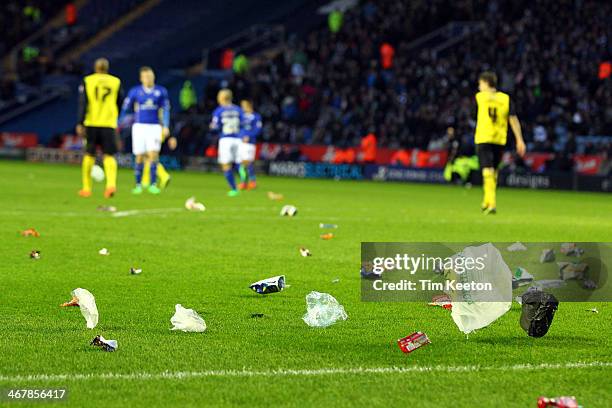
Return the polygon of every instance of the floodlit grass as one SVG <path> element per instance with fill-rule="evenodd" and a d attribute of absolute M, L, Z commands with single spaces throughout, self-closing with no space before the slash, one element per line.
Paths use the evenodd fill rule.
<path fill-rule="evenodd" d="M 446 310 L 415 303 L 364 303 L 359 300 L 360 241 L 612 241 L 612 201 L 607 194 L 502 189 L 499 193 L 499 215 L 487 217 L 479 214 L 480 190 L 449 186 L 291 179 L 259 177 L 260 189 L 228 199 L 221 174 L 174 173 L 170 188 L 160 196 L 131 196 L 131 172 L 120 171 L 119 194 L 110 201 L 102 199 L 102 184 L 96 184 L 92 199 L 77 198 L 80 175 L 78 167 L 1 162 L 0 223 L 0 388 L 68 387 L 68 406 L 127 406 L 280 405 L 299 406 L 406 406 L 519 407 L 534 406 L 539 395 L 575 395 L 585 407 L 610 406 L 612 308 L 607 304 L 561 303 L 549 334 L 540 340 L 527 337 L 518 324 L 520 309 L 515 303 L 511 311 L 489 327 L 465 337 L 456 327 Z M 313 290 L 331 293 L 345 308 L 350 318 L 324 330 L 304 325 L 305 295 Z M 95 330 L 88 330 L 78 308 L 59 308 L 75 287 L 87 288 L 95 295 L 101 320 Z M 176 303 L 197 310 L 208 324 L 206 333 L 173 332 L 169 321 Z M 290 287 L 282 292 L 263 297 L 247 289 L 252 281 L 284 273 Z M 427 332 L 433 343 L 408 355 L 402 354 L 395 341 L 417 330 Z M 119 351 L 109 354 L 88 345 L 96 333 L 119 341 Z M 156 209 L 120 217 L 95 210 L 98 205 L 112 203 L 119 211 Z M 193 194 L 208 207 L 205 213 L 184 211 L 183 201 Z M 319 222 L 340 224 L 332 241 L 319 240 Z M 295 204 L 300 212 L 292 219 L 277 215 L 283 204 Z M 34 226 L 41 234 L 41 238 L 21 238 L 19 231 Z M 266 199 L 269 190 L 285 194 L 281 203 Z M 297 252 L 300 245 L 309 248 L 314 256 L 305 259 Z M 126 378 L 99 378 L 97 374 L 134 374 Z M 41 260 L 28 259 L 32 249 L 41 250 Z M 141 276 L 129 275 L 131 266 L 143 268 Z M 27 379 L 22 376 L 65 375 L 61 377 Z M 520 368 L 524 365 L 552 364 L 545 368 Z M 110 256 L 97 255 L 101 247 L 109 248 Z M 390 366 L 415 370 L 386 372 Z M 576 362 L 588 363 L 575 368 L 562 368 Z M 250 313 L 265 313 L 264 318 L 252 319 Z M 599 314 L 585 311 L 596 306 Z M 177 372 L 191 372 L 180 379 Z"/>

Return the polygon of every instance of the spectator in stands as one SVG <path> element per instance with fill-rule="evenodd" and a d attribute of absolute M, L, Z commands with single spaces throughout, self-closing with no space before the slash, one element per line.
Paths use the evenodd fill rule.
<path fill-rule="evenodd" d="M 603 133 L 612 126 L 605 113 L 612 102 L 609 82 L 597 82 L 598 55 L 606 56 L 605 44 L 610 44 L 611 29 L 604 16 L 612 6 L 586 0 L 578 8 L 554 1 L 532 2 L 525 1 L 489 3 L 483 0 L 449 4 L 438 0 L 410 2 L 386 0 L 352 9 L 345 14 L 342 30 L 334 36 L 329 29 L 315 31 L 270 62 L 255 68 L 247 80 L 258 89 L 259 106 L 267 106 L 270 116 L 263 119 L 282 122 L 282 132 L 270 132 L 270 140 L 287 141 L 302 134 L 312 134 L 310 142 L 339 144 L 373 126 L 381 144 L 390 147 L 403 146 L 426 148 L 432 135 L 452 126 L 462 134 L 473 132 L 474 80 L 485 64 L 502 67 L 499 74 L 504 90 L 510 91 L 529 128 L 533 128 L 536 118 L 543 116 L 547 142 L 539 145 L 543 150 L 558 146 L 571 126 L 581 133 Z M 460 18 L 485 20 L 485 29 L 444 53 L 413 52 L 408 46 L 409 40 L 440 26 L 451 19 Z M 316 92 L 305 98 L 297 83 L 309 83 Z M 291 62 L 296 49 L 306 55 L 299 63 Z M 584 61 L 569 65 L 563 61 Z M 283 112 L 277 119 L 274 110 Z M 303 126 L 308 132 L 297 132 Z"/>
<path fill-rule="evenodd" d="M 343 12 L 337 9 L 331 12 L 328 16 L 328 26 L 331 33 L 335 34 L 339 32 L 342 26 L 343 22 Z"/>
<path fill-rule="evenodd" d="M 361 139 L 361 146 L 362 162 L 367 163 L 375 163 L 377 154 L 377 140 L 376 135 L 372 132 L 370 132 Z"/>
<path fill-rule="evenodd" d="M 77 21 L 77 10 L 75 4 L 72 2 L 70 2 L 66 4 L 65 9 L 65 22 L 68 27 L 71 27 L 75 25 Z"/>
<path fill-rule="evenodd" d="M 233 72 L 238 75 L 242 75 L 246 73 L 248 71 L 249 67 L 249 62 L 247 57 L 243 54 L 239 54 L 234 58 L 232 66 Z"/>
<path fill-rule="evenodd" d="M 393 67 L 393 60 L 395 53 L 395 49 L 392 45 L 385 41 L 380 47 L 380 51 L 381 65 L 383 69 L 388 70 Z"/>
<path fill-rule="evenodd" d="M 392 165 L 402 166 L 405 167 L 409 167 L 411 163 L 411 155 L 408 149 L 399 149 L 395 151 L 391 157 L 390 161 Z"/>
<path fill-rule="evenodd" d="M 179 102 L 182 110 L 187 111 L 196 105 L 197 105 L 197 96 L 190 80 L 186 80 L 183 85 L 180 91 L 179 96 Z"/>

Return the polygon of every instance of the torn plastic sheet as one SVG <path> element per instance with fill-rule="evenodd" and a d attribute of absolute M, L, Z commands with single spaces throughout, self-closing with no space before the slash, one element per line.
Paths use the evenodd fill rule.
<path fill-rule="evenodd" d="M 77 288 L 71 292 L 73 299 L 76 299 L 81 312 L 86 321 L 87 328 L 91 329 L 95 328 L 98 322 L 99 315 L 95 299 L 92 293 L 85 289 L 81 288 Z"/>
<path fill-rule="evenodd" d="M 175 304 L 175 313 L 170 320 L 173 325 L 172 330 L 180 330 L 184 332 L 204 332 L 207 328 L 206 324 L 204 320 L 197 312 L 192 309 L 188 309 L 184 308 L 181 304 Z"/>
<path fill-rule="evenodd" d="M 312 291 L 306 296 L 307 310 L 306 314 L 302 317 L 304 321 L 308 326 L 313 327 L 324 328 L 334 324 L 339 320 L 346 320 L 348 316 L 343 306 L 331 295 L 327 293 L 321 293 L 316 291 Z"/>
<path fill-rule="evenodd" d="M 452 265 L 465 265 L 464 271 L 450 270 L 449 279 L 459 282 L 466 282 L 486 284 L 491 285 L 491 290 L 453 290 L 448 293 L 452 300 L 452 308 L 451 315 L 458 328 L 465 334 L 486 327 L 503 315 L 511 308 L 512 300 L 512 274 L 497 248 L 490 243 L 477 246 L 469 246 L 453 256 L 455 260 Z M 480 265 L 475 263 L 470 267 L 456 259 L 461 257 L 466 259 L 481 260 Z"/>

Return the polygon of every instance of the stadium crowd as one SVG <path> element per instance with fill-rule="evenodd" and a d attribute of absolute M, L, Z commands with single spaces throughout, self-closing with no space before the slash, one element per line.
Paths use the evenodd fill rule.
<path fill-rule="evenodd" d="M 446 128 L 455 127 L 457 136 L 467 141 L 473 138 L 475 111 L 474 96 L 478 74 L 485 69 L 497 71 L 500 81 L 499 88 L 510 93 L 523 125 L 524 132 L 531 151 L 565 151 L 575 149 L 574 136 L 584 134 L 612 134 L 612 78 L 598 75 L 600 64 L 611 59 L 612 26 L 609 22 L 612 6 L 609 2 L 585 1 L 489 1 L 453 2 L 451 7 L 444 1 L 415 2 L 386 0 L 376 2 L 368 1 L 344 14 L 339 29 L 323 26 L 299 40 L 293 39 L 275 59 L 252 65 L 248 73 L 234 76 L 230 84 L 239 97 L 245 95 L 252 97 L 264 119 L 265 127 L 262 138 L 266 141 L 357 146 L 362 136 L 374 131 L 381 146 L 431 148 L 432 139 L 440 138 L 443 145 Z M 436 55 L 424 48 L 408 49 L 411 40 L 451 20 L 479 20 L 484 22 L 482 29 L 457 45 Z M 202 130 L 184 114 L 178 124 L 190 141 Z M 206 89 L 199 111 L 210 111 L 219 85 L 214 83 Z"/>
<path fill-rule="evenodd" d="M 0 26 L 3 30 L 0 40 L 0 57 L 6 58 L 15 46 L 42 28 L 49 20 L 60 12 L 74 10 L 74 6 L 69 0 L 30 0 L 24 1 L 6 0 L 0 8 Z M 39 85 L 43 74 L 47 69 L 52 55 L 44 50 L 37 44 L 24 44 L 17 54 L 16 67 L 16 72 L 11 69 L 4 71 L 8 64 L 4 60 L 0 66 L 0 110 L 15 99 L 24 100 L 28 98 L 24 95 L 19 95 L 17 89 L 18 81 L 33 85 Z"/>
<path fill-rule="evenodd" d="M 577 135 L 612 135 L 612 79 L 610 73 L 612 26 L 609 22 L 612 3 L 592 0 L 542 0 L 537 2 L 522 0 L 476 0 L 448 1 L 366 0 L 350 10 L 333 12 L 327 23 L 302 36 L 291 35 L 286 45 L 270 59 L 252 58 L 248 68 L 234 75 L 229 83 L 210 81 L 198 103 L 186 103 L 174 119 L 174 133 L 178 135 L 182 154 L 201 154 L 208 146 L 216 144 L 215 136 L 208 132 L 209 116 L 216 104 L 216 92 L 223 86 L 231 86 L 237 98 L 251 97 L 264 122 L 262 141 L 287 143 L 326 144 L 346 147 L 359 145 L 364 135 L 375 134 L 379 146 L 395 148 L 445 149 L 448 145 L 447 128 L 453 128 L 454 138 L 472 144 L 475 114 L 474 96 L 478 74 L 484 70 L 495 70 L 499 77 L 499 88 L 509 93 L 521 120 L 529 151 L 564 153 L 611 151 L 612 146 L 589 142 L 583 147 L 574 140 Z M 8 1 L 1 9 L 0 24 L 8 28 L 0 42 L 0 55 L 6 52 L 70 2 L 59 0 Z M 482 21 L 481 29 L 457 44 L 436 53 L 427 45 L 410 47 L 413 40 L 452 21 Z M 4 75 L 0 79 L 0 105 L 16 96 L 15 79 Z M 78 67 L 62 70 L 78 73 Z M 93 8 L 103 2 L 94 1 Z"/>

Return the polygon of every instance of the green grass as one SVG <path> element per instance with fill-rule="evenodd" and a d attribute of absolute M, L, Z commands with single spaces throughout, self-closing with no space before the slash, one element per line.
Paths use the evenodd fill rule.
<path fill-rule="evenodd" d="M 528 338 L 518 325 L 520 310 L 518 305 L 491 326 L 466 337 L 457 329 L 447 311 L 415 303 L 366 303 L 359 300 L 360 241 L 612 241 L 612 199 L 606 194 L 502 189 L 498 195 L 499 215 L 488 217 L 479 214 L 480 190 L 448 186 L 290 179 L 259 177 L 260 190 L 227 199 L 225 182 L 219 174 L 175 173 L 170 189 L 159 196 L 130 196 L 131 172 L 120 171 L 119 194 L 111 201 L 120 211 L 138 209 L 177 209 L 117 218 L 95 209 L 104 202 L 100 183 L 90 199 L 78 199 L 79 168 L 67 166 L 0 162 L 1 186 L 0 205 L 0 388 L 66 386 L 69 390 L 68 406 L 216 406 L 246 404 L 253 406 L 283 405 L 288 406 L 402 406 L 521 407 L 534 406 L 539 395 L 575 395 L 585 407 L 610 406 L 610 366 L 567 369 L 512 370 L 503 368 L 521 364 L 611 362 L 610 304 L 562 303 L 547 337 L 539 339 Z M 304 325 L 305 295 L 313 290 L 330 293 L 343 304 L 350 318 L 324 330 Z M 15 376 L 50 374 L 140 373 L 158 374 L 166 371 L 213 372 L 213 376 L 184 378 L 78 379 L 26 380 Z M 58 308 L 76 287 L 88 288 L 96 297 L 101 320 L 95 330 L 88 330 L 77 308 Z M 199 311 L 209 326 L 205 333 L 173 332 L 169 321 L 177 302 Z M 284 273 L 290 288 L 264 298 L 247 289 L 252 281 Z M 426 331 L 433 343 L 408 355 L 402 354 L 394 341 L 416 330 Z M 410 368 L 443 366 L 442 371 L 419 372 L 349 373 L 348 369 L 397 367 Z M 88 345 L 96 333 L 119 341 L 119 351 L 107 354 Z M 181 209 L 186 198 L 194 194 L 208 207 L 205 213 L 192 213 Z M 319 221 L 339 224 L 334 240 L 319 240 Z M 339 369 L 340 373 L 275 375 L 271 370 Z M 282 204 L 295 204 L 300 211 L 293 219 L 278 216 Z M 39 230 L 41 238 L 23 238 L 18 232 L 31 226 Z M 263 371 L 265 375 L 223 375 L 220 370 Z M 444 367 L 471 365 L 485 368 L 459 372 L 444 371 Z M 267 200 L 268 189 L 286 195 L 282 203 Z M 298 254 L 299 246 L 308 246 L 314 256 L 305 259 Z M 41 260 L 28 259 L 32 248 L 41 250 Z M 129 275 L 131 266 L 143 267 L 141 276 Z M 102 246 L 111 250 L 108 258 L 97 254 Z M 262 319 L 250 319 L 250 313 L 265 313 Z M 599 315 L 584 311 L 596 305 Z"/>

